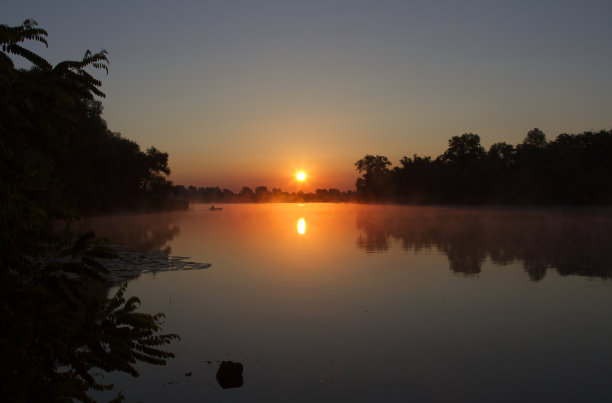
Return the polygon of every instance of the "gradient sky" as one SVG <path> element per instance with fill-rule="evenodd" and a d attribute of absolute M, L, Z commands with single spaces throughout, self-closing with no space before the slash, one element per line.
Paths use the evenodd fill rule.
<path fill-rule="evenodd" d="M 39 45 L 28 46 L 52 62 L 81 58 L 85 50 L 109 50 L 110 75 L 99 74 L 106 94 L 104 116 L 110 128 L 146 148 L 154 146 L 170 154 L 171 178 L 176 184 L 226 187 L 237 191 L 243 186 L 273 185 L 292 192 L 299 188 L 293 177 L 298 168 L 310 173 L 304 191 L 330 187 L 352 189 L 357 175 L 353 163 L 367 153 L 386 155 L 395 165 L 402 156 L 442 154 L 450 137 L 471 131 L 480 135 L 485 148 L 498 141 L 520 144 L 528 130 L 538 126 L 552 140 L 559 134 L 612 128 L 612 1 L 299 1 L 52 1 L 4 0 L 0 24 L 17 25 L 32 17 L 49 33 L 49 49 Z"/>

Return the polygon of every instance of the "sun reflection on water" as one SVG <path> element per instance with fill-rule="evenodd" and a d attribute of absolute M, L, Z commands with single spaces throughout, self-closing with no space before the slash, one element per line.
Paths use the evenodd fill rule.
<path fill-rule="evenodd" d="M 304 218 L 300 218 L 297 223 L 297 231 L 300 235 L 304 235 L 306 231 L 306 223 Z"/>

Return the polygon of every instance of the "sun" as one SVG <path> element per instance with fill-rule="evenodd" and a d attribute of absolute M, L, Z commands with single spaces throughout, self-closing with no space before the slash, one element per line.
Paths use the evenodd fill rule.
<path fill-rule="evenodd" d="M 305 180 L 306 178 L 306 174 L 302 171 L 301 171 L 296 174 L 296 176 L 297 180 L 301 182 Z"/>

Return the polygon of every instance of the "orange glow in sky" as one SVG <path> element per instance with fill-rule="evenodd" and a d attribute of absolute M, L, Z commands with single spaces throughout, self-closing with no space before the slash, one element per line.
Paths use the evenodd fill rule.
<path fill-rule="evenodd" d="M 64 1 L 39 22 L 49 33 L 49 49 L 33 42 L 31 50 L 54 62 L 76 58 L 87 47 L 103 47 L 111 52 L 111 74 L 97 76 L 102 82 L 104 117 L 110 129 L 137 143 L 144 150 L 152 146 L 169 154 L 170 178 L 176 185 L 203 187 L 217 186 L 239 192 L 243 186 L 277 188 L 290 192 L 314 192 L 318 189 L 354 190 L 358 174 L 354 163 L 367 154 L 386 156 L 397 167 L 404 156 L 439 156 L 446 150 L 449 138 L 466 133 L 478 134 L 485 149 L 498 142 L 519 145 L 534 126 L 543 130 L 550 141 L 559 134 L 612 128 L 609 68 L 612 61 L 612 38 L 612 1 L 572 2 L 481 2 L 465 2 L 460 6 L 430 2 L 334 2 L 315 0 L 302 2 L 244 2 L 238 9 L 233 2 L 191 2 L 183 7 L 160 1 L 143 11 L 141 7 L 111 1 L 99 8 L 104 17 L 92 20 L 90 6 L 73 7 Z M 43 13 L 36 1 L 12 1 L 2 8 L 2 23 L 11 26 Z M 172 44 L 172 58 L 155 46 L 143 46 L 152 38 L 166 48 Z M 88 29 L 77 34 L 73 21 L 89 21 Z M 118 29 L 108 30 L 104 24 L 111 18 Z M 297 173 L 307 167 L 306 180 L 298 180 Z M 156 21 L 165 21 L 163 35 Z"/>

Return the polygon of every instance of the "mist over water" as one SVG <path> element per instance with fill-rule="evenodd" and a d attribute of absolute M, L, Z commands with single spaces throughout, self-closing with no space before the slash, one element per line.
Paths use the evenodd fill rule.
<path fill-rule="evenodd" d="M 145 310 L 166 312 L 165 330 L 180 334 L 183 340 L 170 346 L 177 356 L 164 367 L 141 366 L 140 379 L 116 373 L 106 377 L 131 400 L 296 401 L 449 401 L 603 401 L 612 398 L 607 375 L 612 370 L 609 311 L 612 301 L 612 258 L 608 251 L 612 214 L 607 209 L 544 210 L 352 205 L 348 204 L 230 204 L 221 211 L 209 211 L 209 205 L 193 205 L 191 211 L 94 218 L 86 222 L 104 236 L 139 247 L 167 248 L 171 254 L 213 264 L 208 270 L 143 274 L 131 283 L 127 291 L 142 298 Z M 223 390 L 215 377 L 221 361 L 236 361 L 244 367 L 241 386 Z"/>

